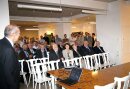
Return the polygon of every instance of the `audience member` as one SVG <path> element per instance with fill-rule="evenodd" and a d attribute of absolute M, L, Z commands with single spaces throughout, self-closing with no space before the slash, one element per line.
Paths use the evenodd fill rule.
<path fill-rule="evenodd" d="M 45 33 L 43 38 L 47 43 L 48 45 L 49 43 L 49 36 L 48 38 L 46 33 Z"/>
<path fill-rule="evenodd" d="M 80 54 L 83 56 L 89 55 L 93 55 L 94 53 L 93 49 L 92 48 L 91 46 L 90 48 L 88 41 L 84 41 L 83 47 L 82 45 L 80 48 Z"/>
<path fill-rule="evenodd" d="M 57 44 L 53 43 L 52 46 L 52 50 L 50 50 L 49 55 L 49 57 L 50 61 L 54 61 L 59 59 L 63 60 L 63 56 L 62 51 L 59 50 Z"/>
<path fill-rule="evenodd" d="M 84 41 L 88 41 L 90 47 L 92 47 L 92 38 L 88 32 L 85 32 Z"/>
<path fill-rule="evenodd" d="M 72 45 L 73 50 L 72 48 L 74 58 L 77 57 L 81 57 L 81 54 L 79 52 L 79 47 L 75 44 Z"/>
<path fill-rule="evenodd" d="M 94 51 L 96 54 L 103 53 L 105 52 L 102 46 L 100 46 L 100 42 L 98 41 L 96 41 L 95 44 Z"/>
<path fill-rule="evenodd" d="M 67 38 L 67 34 L 64 34 L 63 43 L 65 43 L 69 42 L 69 39 Z"/>
<path fill-rule="evenodd" d="M 40 49 L 37 49 L 35 54 L 35 58 L 42 58 L 47 57 L 47 50 L 42 42 L 40 45 Z"/>
<path fill-rule="evenodd" d="M 69 48 L 71 48 L 69 43 L 65 43 L 65 49 L 61 52 L 63 53 L 63 57 L 66 59 L 70 59 L 74 58 L 72 50 Z"/>

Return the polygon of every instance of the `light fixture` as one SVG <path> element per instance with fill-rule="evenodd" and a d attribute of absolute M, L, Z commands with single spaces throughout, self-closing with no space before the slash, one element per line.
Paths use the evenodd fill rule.
<path fill-rule="evenodd" d="M 55 11 L 62 11 L 62 8 L 54 7 L 43 6 L 33 5 L 21 4 L 17 4 L 18 9 L 19 8 L 32 9 L 42 10 Z"/>
<path fill-rule="evenodd" d="M 102 15 L 103 14 L 107 14 L 107 12 L 105 11 L 96 11 L 86 10 L 82 10 L 82 13 L 91 14 L 98 14 Z"/>
<path fill-rule="evenodd" d="M 26 28 L 28 29 L 24 29 L 27 30 L 40 30 L 37 28 Z"/>

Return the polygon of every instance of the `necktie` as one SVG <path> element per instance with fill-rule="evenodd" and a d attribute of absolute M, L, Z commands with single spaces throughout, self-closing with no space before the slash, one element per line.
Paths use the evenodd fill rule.
<path fill-rule="evenodd" d="M 27 51 L 24 51 L 24 52 L 27 58 L 28 56 L 29 58 L 29 55 Z"/>
<path fill-rule="evenodd" d="M 98 47 L 101 52 L 103 52 L 100 47 Z"/>

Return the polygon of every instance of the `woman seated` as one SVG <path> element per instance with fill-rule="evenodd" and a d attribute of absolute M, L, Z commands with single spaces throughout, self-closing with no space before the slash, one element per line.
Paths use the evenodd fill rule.
<path fill-rule="evenodd" d="M 72 50 L 70 48 L 70 44 L 68 43 L 65 44 L 65 49 L 62 51 L 64 59 L 65 58 L 66 59 L 70 59 L 74 58 Z"/>

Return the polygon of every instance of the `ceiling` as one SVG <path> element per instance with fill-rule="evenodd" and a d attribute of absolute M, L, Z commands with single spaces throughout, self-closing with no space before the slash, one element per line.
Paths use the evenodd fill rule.
<path fill-rule="evenodd" d="M 16 16 L 31 17 L 36 17 L 51 18 L 58 18 L 65 17 L 69 17 L 77 15 L 82 14 L 82 9 L 78 8 L 74 8 L 64 7 L 62 5 L 62 12 L 47 11 L 30 9 L 23 9 L 17 8 L 17 4 L 20 3 L 24 4 L 28 4 L 28 3 L 22 2 L 13 1 L 9 0 L 9 12 L 10 16 Z M 46 24 L 44 25 L 53 24 L 51 23 L 40 22 L 24 21 L 11 21 L 11 24 L 16 24 L 21 27 L 27 28 L 29 27 L 38 26 L 40 24 Z M 95 15 L 90 15 L 86 14 L 86 16 L 81 18 L 75 19 L 72 20 L 72 24 L 77 24 L 87 22 L 93 21 L 94 23 L 96 20 L 96 19 Z M 109 2 L 114 1 L 116 0 L 94 0 L 96 1 Z M 39 4 L 36 4 L 42 6 L 46 6 L 42 4 L 43 5 Z M 29 5 L 30 4 L 32 3 L 29 3 Z M 54 5 L 53 7 L 55 7 Z"/>
<path fill-rule="evenodd" d="M 66 7 L 62 7 L 62 12 L 47 11 L 30 9 L 17 8 L 17 6 L 18 2 L 12 1 L 10 1 L 9 4 L 9 10 L 10 16 L 19 16 L 34 17 L 41 17 L 54 18 L 67 17 L 76 15 L 81 13 L 81 9 L 73 8 Z M 42 6 L 44 5 L 39 5 Z"/>

